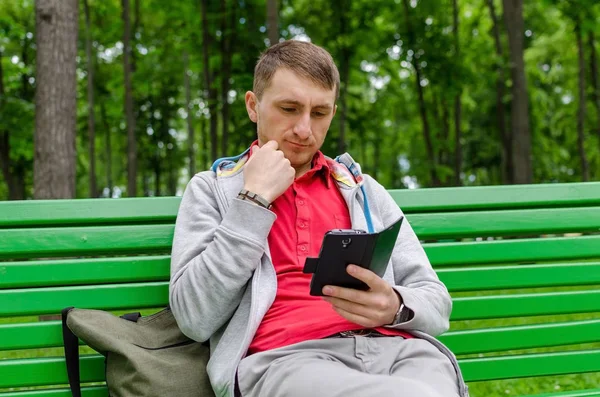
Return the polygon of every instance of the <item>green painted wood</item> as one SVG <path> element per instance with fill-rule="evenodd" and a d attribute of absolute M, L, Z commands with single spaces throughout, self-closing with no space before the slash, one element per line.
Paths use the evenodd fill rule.
<path fill-rule="evenodd" d="M 163 251 L 170 252 L 174 230 L 174 225 L 141 225 L 137 226 L 107 226 L 63 228 L 17 229 L 8 229 L 0 230 L 0 258 L 34 258 L 58 256 L 81 256 L 85 255 L 137 253 Z"/>
<path fill-rule="evenodd" d="M 595 207 L 563 208 L 500 211 L 464 212 L 417 214 L 412 214 L 407 216 L 415 232 L 420 239 L 436 239 L 470 237 L 511 236 L 576 232 L 600 232 L 600 206 Z"/>
<path fill-rule="evenodd" d="M 55 287 L 41 288 L 0 290 L 0 316 L 11 316 L 59 313 L 61 309 L 70 306 L 85 308 L 97 308 L 105 310 L 112 310 L 134 308 L 158 307 L 166 305 L 168 301 L 168 282 L 158 282 L 154 283 L 114 284 L 95 286 Z M 478 319 L 591 312 L 600 311 L 600 290 L 584 291 L 529 294 L 484 296 L 455 298 L 453 307 L 452 320 Z"/>
<path fill-rule="evenodd" d="M 0 290 L 0 316 L 9 317 L 23 315 L 50 314 L 59 313 L 63 308 L 73 306 L 79 308 L 92 308 L 106 310 L 113 310 L 135 308 L 145 308 L 166 306 L 168 302 L 168 282 L 156 282 L 154 283 L 116 284 L 93 286 L 56 287 L 25 289 L 18 289 Z"/>
<path fill-rule="evenodd" d="M 8 288 L 58 286 L 81 284 L 99 284 L 140 281 L 151 281 L 168 280 L 170 271 L 170 256 L 165 255 L 161 256 L 145 256 L 89 259 L 34 261 L 12 262 L 0 262 L 0 289 Z"/>
<path fill-rule="evenodd" d="M 594 389 L 590 390 L 585 390 L 571 391 L 552 393 L 547 393 L 535 395 L 535 397 L 587 397 L 600 396 L 600 389 Z"/>
<path fill-rule="evenodd" d="M 43 390 L 36 390 L 30 391 L 16 392 L 0 393 L 0 397 L 72 397 L 70 389 L 47 389 Z M 94 386 L 90 387 L 81 387 L 82 397 L 108 397 L 108 391 L 106 386 Z"/>
<path fill-rule="evenodd" d="M 451 211 L 464 211 L 492 209 L 542 208 L 555 207 L 590 206 L 600 206 L 600 182 L 584 183 L 546 184 L 470 187 L 391 190 L 389 192 L 405 213 Z"/>
<path fill-rule="evenodd" d="M 460 291 L 474 291 L 500 289 L 570 286 L 600 284 L 600 262 L 591 262 L 587 263 L 572 263 L 529 265 L 487 266 L 460 268 L 437 268 L 437 274 L 451 292 Z"/>
<path fill-rule="evenodd" d="M 590 291 L 557 292 L 549 293 L 515 294 L 471 297 L 457 298 L 453 299 L 453 307 L 451 320 L 466 320 L 546 315 L 551 315 L 575 313 L 584 313 L 600 311 L 600 289 Z"/>
<path fill-rule="evenodd" d="M 62 337 L 62 330 L 60 321 L 47 321 L 49 322 L 27 323 L 20 323 L 4 324 L 0 325 L 0 351 L 5 350 L 12 350 L 63 346 Z"/>
<path fill-rule="evenodd" d="M 123 224 L 157 222 L 163 222 L 174 223 L 181 197 L 152 197 L 150 198 L 96 199 L 14 201 L 0 202 L 0 228 L 5 227 L 68 225 L 114 224 Z"/>
<path fill-rule="evenodd" d="M 561 260 L 575 260 L 600 258 L 600 235 L 587 236 L 554 238 L 524 239 L 455 243 L 441 243 L 423 244 L 431 263 L 435 266 L 520 262 L 552 261 Z"/>
<path fill-rule="evenodd" d="M 600 318 L 595 320 L 514 326 L 495 328 L 452 331 L 438 337 L 440 341 L 444 342 L 456 355 L 525 349 L 537 348 L 597 342 L 600 334 Z"/>
<path fill-rule="evenodd" d="M 542 376 L 595 372 L 600 371 L 600 350 L 591 350 L 587 351 L 576 351 L 552 353 L 545 353 L 495 357 L 468 359 L 459 360 L 460 366 L 466 381 L 477 381 Z"/>
<path fill-rule="evenodd" d="M 38 358 L 6 360 L 0 360 L 0 388 L 15 387 L 44 386 L 49 385 L 63 385 L 68 383 L 65 361 L 64 357 L 52 357 L 48 358 Z M 104 357 L 99 355 L 85 355 L 80 357 L 80 367 L 81 383 L 104 381 L 105 368 L 104 367 Z"/>
<path fill-rule="evenodd" d="M 439 337 L 456 355 L 546 347 L 597 342 L 600 334 L 600 319 L 591 320 L 543 324 L 512 326 L 507 327 L 451 331 Z M 58 320 L 49 322 L 8 324 L 0 325 L 0 350 L 9 350 L 56 347 L 62 346 L 61 324 Z"/>
<path fill-rule="evenodd" d="M 448 188 L 434 188 L 410 190 L 389 190 L 392 196 L 406 213 L 420 212 L 492 209 L 561 207 L 578 206 L 593 206 L 600 205 L 600 182 L 595 182 L 582 183 L 548 184 L 472 187 Z M 153 197 L 148 198 L 96 199 L 17 201 L 0 203 L 0 227 L 90 224 L 125 224 L 135 222 L 172 222 L 176 215 L 181 197 Z"/>
<path fill-rule="evenodd" d="M 589 351 L 579 351 L 480 358 L 458 360 L 466 381 L 477 381 L 566 374 L 592 372 L 600 371 L 600 349 Z M 6 360 L 0 361 L 0 387 L 17 387 L 58 384 L 63 384 L 67 382 L 64 358 L 39 358 L 37 359 Z M 104 376 L 104 357 L 98 355 L 82 356 L 80 364 L 83 382 L 103 381 Z"/>

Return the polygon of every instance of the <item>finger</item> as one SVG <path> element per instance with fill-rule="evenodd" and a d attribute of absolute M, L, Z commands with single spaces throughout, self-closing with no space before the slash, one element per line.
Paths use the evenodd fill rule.
<path fill-rule="evenodd" d="M 255 155 L 254 154 L 258 149 L 259 151 L 259 145 L 257 144 L 258 145 L 253 145 L 250 150 L 251 155 Z"/>
<path fill-rule="evenodd" d="M 277 150 L 278 149 L 278 145 L 277 141 L 273 140 L 271 140 L 262 146 L 263 148 L 266 147 L 273 150 Z"/>
<path fill-rule="evenodd" d="M 333 308 L 338 314 L 344 318 L 349 321 L 368 328 L 371 328 L 379 326 L 376 322 L 366 317 L 349 312 L 344 310 L 345 309 L 338 308 L 334 306 Z"/>
<path fill-rule="evenodd" d="M 367 284 L 371 290 L 379 290 L 383 288 L 387 287 L 387 283 L 380 277 L 371 271 L 360 266 L 354 265 L 347 265 L 347 272 L 352 276 Z"/>
<path fill-rule="evenodd" d="M 349 301 L 342 299 L 330 297 L 325 297 L 324 300 L 331 304 L 334 308 L 338 308 L 355 315 L 366 317 L 370 317 L 369 315 L 370 311 L 368 307 L 359 303 Z"/>
<path fill-rule="evenodd" d="M 356 303 L 363 304 L 368 303 L 369 299 L 369 292 L 356 289 L 352 288 L 347 288 L 328 285 L 323 288 L 323 294 L 330 297 L 337 298 Z"/>

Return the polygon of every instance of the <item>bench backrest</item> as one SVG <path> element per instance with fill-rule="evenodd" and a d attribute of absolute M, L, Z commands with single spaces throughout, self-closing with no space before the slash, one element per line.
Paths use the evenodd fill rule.
<path fill-rule="evenodd" d="M 600 332 L 600 183 L 454 188 L 390 191 L 422 241 L 432 264 L 453 295 L 454 305 L 451 331 L 440 337 L 458 356 L 466 379 L 471 381 L 600 371 L 600 350 L 598 346 L 530 354 L 521 350 L 598 342 Z M 120 311 L 164 307 L 167 303 L 170 251 L 179 197 L 153 198 L 0 202 L 0 358 L 12 357 L 0 361 L 0 392 L 13 388 L 67 384 L 64 359 L 60 350 L 52 349 L 62 345 L 59 321 L 38 321 L 38 315 L 55 314 L 67 306 Z M 104 380 L 103 357 L 92 355 L 82 358 L 82 382 L 98 382 Z M 106 395 L 102 386 L 86 388 L 85 396 Z M 70 395 L 62 389 L 37 392 L 36 396 Z"/>

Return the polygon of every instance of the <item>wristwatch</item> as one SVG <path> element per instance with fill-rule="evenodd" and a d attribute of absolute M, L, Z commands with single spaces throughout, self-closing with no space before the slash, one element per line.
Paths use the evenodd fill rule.
<path fill-rule="evenodd" d="M 396 314 L 393 321 L 392 325 L 403 323 L 412 319 L 413 315 L 413 314 L 412 310 L 407 307 L 401 301 L 399 309 Z"/>

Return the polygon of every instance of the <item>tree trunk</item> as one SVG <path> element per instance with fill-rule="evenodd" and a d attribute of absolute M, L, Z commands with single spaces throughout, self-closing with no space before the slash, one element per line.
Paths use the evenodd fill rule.
<path fill-rule="evenodd" d="M 448 104 L 446 98 L 442 97 L 441 103 L 442 109 L 442 119 L 443 133 L 440 141 L 445 143 L 444 150 L 440 150 L 439 163 L 442 164 L 448 164 L 451 162 L 449 158 L 450 147 L 449 144 L 450 129 L 449 116 L 450 112 L 448 108 Z"/>
<path fill-rule="evenodd" d="M 351 52 L 344 40 L 341 45 L 340 54 L 340 77 L 341 81 L 339 102 L 340 104 L 340 122 L 338 142 L 338 153 L 345 153 L 347 148 L 346 137 L 347 109 L 347 89 L 349 84 L 349 80 L 351 56 Z M 340 1 L 338 11 L 339 15 L 340 37 L 345 37 L 348 33 L 348 8 L 348 3 L 345 1 Z"/>
<path fill-rule="evenodd" d="M 154 161 L 155 183 L 154 196 L 158 197 L 161 196 L 161 183 L 162 169 L 160 160 L 160 156 L 158 152 L 158 148 L 155 149 L 156 156 L 156 160 Z"/>
<path fill-rule="evenodd" d="M 228 99 L 229 94 L 233 51 L 233 43 L 235 42 L 236 30 L 235 12 L 236 6 L 227 7 L 227 0 L 221 0 L 221 10 L 222 14 L 221 25 L 221 57 L 222 61 L 221 74 L 221 105 L 222 103 L 221 112 L 222 125 L 221 144 L 221 156 L 227 156 L 228 150 L 228 142 L 230 115 L 230 105 Z M 229 21 L 227 18 L 229 15 Z"/>
<path fill-rule="evenodd" d="M 217 106 L 216 101 L 216 91 L 213 87 L 213 77 L 210 69 L 209 54 L 211 43 L 211 38 L 209 34 L 208 17 L 207 19 L 208 7 L 208 0 L 201 0 L 201 16 L 203 28 L 203 67 L 206 98 L 209 112 L 210 122 L 211 157 L 214 161 L 218 156 L 218 151 L 217 114 L 216 110 Z"/>
<path fill-rule="evenodd" d="M 278 15 L 278 0 L 267 0 L 267 20 L 268 38 L 271 46 L 277 44 L 279 41 Z"/>
<path fill-rule="evenodd" d="M 454 182 L 456 186 L 462 185 L 461 177 L 462 169 L 463 157 L 462 142 L 461 144 L 462 136 L 461 124 L 462 116 L 462 102 L 461 98 L 462 94 L 462 89 L 460 86 L 454 100 L 455 130 L 455 159 L 454 170 L 455 178 Z M 457 59 L 461 59 L 460 54 L 459 23 L 459 12 L 457 0 L 453 0 L 453 16 L 454 34 L 456 53 Z M 457 77 L 456 82 L 461 81 Z"/>
<path fill-rule="evenodd" d="M 139 30 L 141 18 L 140 13 L 141 15 L 140 6 L 141 0 L 134 0 L 134 18 L 132 31 L 133 33 L 133 42 L 136 43 L 137 39 L 136 34 Z M 135 51 L 131 51 L 131 69 L 132 73 L 135 73 L 137 69 L 137 54 Z M 135 44 L 130 47 L 135 47 Z"/>
<path fill-rule="evenodd" d="M 575 25 L 575 29 L 578 51 L 579 75 L 579 98 L 577 124 L 578 140 L 578 148 L 580 157 L 582 172 L 582 177 L 583 181 L 589 181 L 589 166 L 585 150 L 585 125 L 586 109 L 585 62 L 585 58 L 581 26 L 581 22 L 578 16 Z"/>
<path fill-rule="evenodd" d="M 524 60 L 524 45 L 523 41 L 524 31 L 523 8 L 523 0 L 503 0 L 504 18 L 509 40 L 510 63 L 512 82 L 512 100 L 511 123 L 513 142 L 513 182 L 519 184 L 533 183 L 532 150 L 532 145 L 529 118 L 528 93 Z"/>
<path fill-rule="evenodd" d="M 37 47 L 36 70 L 37 85 L 35 103 L 36 114 L 35 118 L 34 195 L 35 199 L 74 198 L 76 190 L 76 96 L 77 92 L 76 67 L 78 24 L 78 0 L 37 0 L 35 4 L 36 12 L 36 41 Z"/>
<path fill-rule="evenodd" d="M 130 13 L 129 0 L 122 0 L 122 18 L 124 23 L 123 34 L 123 59 L 125 94 L 125 109 L 128 143 L 127 147 L 128 157 L 128 178 L 127 195 L 134 198 L 137 194 L 137 146 L 135 130 L 135 118 L 133 110 L 132 78 L 131 59 L 131 32 Z"/>
<path fill-rule="evenodd" d="M 429 126 L 423 88 L 421 85 L 421 70 L 420 65 L 416 57 L 417 51 L 413 49 L 415 55 L 412 59 L 412 63 L 416 73 L 416 84 L 418 95 L 418 100 L 420 116 L 422 121 L 423 128 L 423 132 L 429 164 L 429 170 L 432 186 L 436 187 L 441 185 L 437 172 L 437 163 Z M 409 7 L 408 0 L 403 0 L 406 23 L 409 39 L 409 45 L 416 45 L 416 42 L 412 28 L 409 12 Z"/>
<path fill-rule="evenodd" d="M 594 32 L 590 30 L 589 37 L 591 72 L 591 77 L 593 89 L 593 93 L 592 95 L 594 103 L 596 110 L 597 121 L 597 125 L 596 125 L 599 144 L 600 142 L 600 85 L 598 79 L 598 63 L 596 49 L 596 42 Z M 600 179 L 600 172 L 596 178 Z"/>
<path fill-rule="evenodd" d="M 91 32 L 90 13 L 88 0 L 84 0 L 84 6 L 86 26 L 86 43 L 87 73 L 87 87 L 88 109 L 88 122 L 89 156 L 90 165 L 89 174 L 89 196 L 93 198 L 98 196 L 98 192 L 96 178 L 96 167 L 95 144 L 95 130 L 94 97 L 94 64 L 92 58 L 92 47 Z"/>
<path fill-rule="evenodd" d="M 206 117 L 202 116 L 200 118 L 200 129 L 201 127 L 200 134 L 201 135 L 200 142 L 201 142 L 200 149 L 200 154 L 199 159 L 201 166 L 202 170 L 206 169 L 210 166 L 208 157 L 208 149 L 209 135 L 207 125 L 207 121 Z"/>
<path fill-rule="evenodd" d="M 488 4 L 493 25 L 492 27 L 496 52 L 497 71 L 496 92 L 496 116 L 500 140 L 503 148 L 502 155 L 502 162 L 501 171 L 503 184 L 512 184 L 514 172 L 513 169 L 512 146 L 512 139 L 511 132 L 506 127 L 506 112 L 504 104 L 505 86 L 505 76 L 503 63 L 504 55 L 501 42 L 499 25 L 494 3 L 494 0 L 488 0 Z"/>
<path fill-rule="evenodd" d="M 196 165 L 195 142 L 192 118 L 193 111 L 191 103 L 191 92 L 190 81 L 189 56 L 188 52 L 184 51 L 183 57 L 184 67 L 184 84 L 186 103 L 186 118 L 188 133 L 188 146 L 189 168 L 189 177 L 191 178 L 196 172 Z"/>
<path fill-rule="evenodd" d="M 100 108 L 103 125 L 105 136 L 105 159 L 106 185 L 109 190 L 108 198 L 112 198 L 113 194 L 112 164 L 112 156 L 111 133 L 110 126 L 107 117 L 105 104 L 101 100 Z"/>
<path fill-rule="evenodd" d="M 2 174 L 8 188 L 9 200 L 13 200 L 14 190 L 14 182 L 11 170 L 10 147 L 9 132 L 2 127 L 0 127 L 0 167 L 2 171 Z M 2 114 L 5 101 L 5 93 L 2 63 L 3 52 L 0 47 L 0 114 Z"/>

